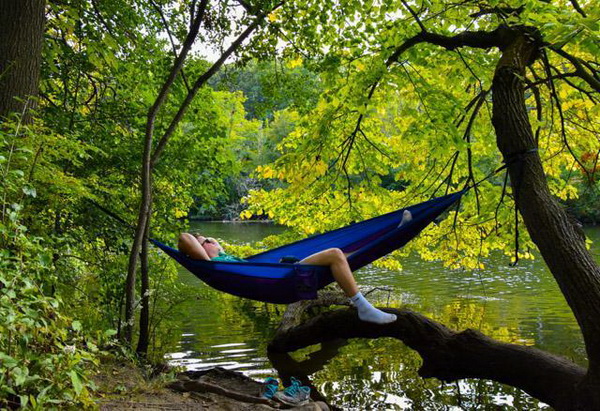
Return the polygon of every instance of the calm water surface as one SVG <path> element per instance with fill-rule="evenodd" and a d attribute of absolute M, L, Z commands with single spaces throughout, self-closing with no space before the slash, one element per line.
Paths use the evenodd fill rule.
<path fill-rule="evenodd" d="M 420 357 L 398 340 L 387 338 L 372 340 L 351 340 L 310 347 L 287 355 L 268 357 L 266 347 L 276 328 L 285 307 L 245 300 L 212 290 L 183 269 L 179 276 L 195 293 L 195 297 L 184 303 L 173 321 L 180 330 L 180 343 L 167 356 L 172 364 L 181 365 L 190 370 L 200 370 L 216 366 L 237 370 L 256 379 L 280 375 L 308 376 L 317 392 L 324 396 L 331 405 L 347 410 L 398 409 L 430 410 L 495 409 L 540 409 L 545 405 L 517 390 L 488 381 L 466 380 L 451 384 L 444 384 L 434 379 L 423 380 L 416 374 L 421 362 Z M 574 318 L 556 284 L 541 260 L 521 261 L 518 267 L 508 267 L 509 257 L 500 255 L 488 261 L 484 271 L 448 271 L 438 263 L 412 258 L 403 261 L 403 272 L 392 272 L 368 266 L 354 274 L 361 285 L 390 287 L 393 291 L 380 293 L 380 304 L 402 305 L 422 313 L 456 330 L 473 328 L 502 341 L 534 346 L 566 357 L 582 365 L 587 364 L 581 335 Z M 194 230 L 238 244 L 259 240 L 269 235 L 283 232 L 282 228 L 266 224 L 212 223 L 194 223 Z M 595 241 L 591 251 L 598 257 L 600 253 L 600 228 L 587 229 L 587 235 Z"/>

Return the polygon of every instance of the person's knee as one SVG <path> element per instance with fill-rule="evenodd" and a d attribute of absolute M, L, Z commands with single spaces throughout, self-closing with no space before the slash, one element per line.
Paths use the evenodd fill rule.
<path fill-rule="evenodd" d="M 182 247 L 187 248 L 194 241 L 194 237 L 191 234 L 187 233 L 181 233 L 178 240 L 178 248 L 181 249 Z"/>
<path fill-rule="evenodd" d="M 341 249 L 337 248 L 332 248 L 327 250 L 328 256 L 334 261 L 343 261 L 346 259 L 345 255 Z"/>

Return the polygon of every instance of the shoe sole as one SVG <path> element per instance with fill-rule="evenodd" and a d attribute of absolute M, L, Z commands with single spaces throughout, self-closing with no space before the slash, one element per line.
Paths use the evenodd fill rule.
<path fill-rule="evenodd" d="M 300 401 L 296 401 L 292 399 L 289 399 L 280 394 L 280 395 L 275 394 L 273 398 L 274 399 L 284 404 L 292 406 L 299 406 L 307 404 L 309 402 L 309 398 Z"/>
<path fill-rule="evenodd" d="M 287 401 L 281 398 L 275 398 L 274 396 L 274 399 L 276 399 L 284 404 L 291 406 L 300 406 L 305 405 L 309 403 L 309 399 L 305 400 L 299 402 Z"/>

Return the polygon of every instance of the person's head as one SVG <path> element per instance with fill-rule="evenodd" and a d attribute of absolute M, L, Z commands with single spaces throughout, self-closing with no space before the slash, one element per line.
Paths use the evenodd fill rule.
<path fill-rule="evenodd" d="M 205 237 L 201 235 L 197 234 L 193 234 L 196 239 L 199 243 L 204 249 L 207 253 L 209 257 L 213 258 L 219 255 L 219 252 L 223 252 L 223 249 L 216 239 L 209 237 Z"/>

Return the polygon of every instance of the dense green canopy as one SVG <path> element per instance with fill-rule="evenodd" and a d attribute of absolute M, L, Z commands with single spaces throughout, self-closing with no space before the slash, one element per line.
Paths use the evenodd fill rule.
<path fill-rule="evenodd" d="M 138 353 L 160 356 L 162 317 L 182 296 L 175 266 L 147 248 L 148 235 L 171 240 L 186 226 L 183 217 L 269 218 L 292 229 L 283 237 L 267 239 L 268 246 L 333 228 L 468 186 L 489 176 L 438 224 L 398 254 L 414 252 L 453 268 L 484 269 L 483 259 L 496 249 L 508 254 L 508 259 L 531 258 L 539 248 L 582 328 L 591 368 L 575 392 L 583 398 L 600 385 L 599 269 L 587 253 L 580 233 L 555 200 L 588 212 L 579 198 L 584 197 L 597 217 L 599 157 L 600 5 L 593 1 L 424 1 L 292 0 L 285 1 L 77 0 L 9 0 L 0 6 L 0 406 L 92 405 L 87 376 L 100 348 L 112 345 L 116 333 L 127 346 L 139 339 Z M 507 157 L 524 152 L 533 153 L 508 167 L 509 171 L 491 175 Z M 100 211 L 94 203 L 113 211 L 136 228 L 136 234 Z M 400 260 L 392 257 L 380 263 L 399 268 Z"/>

